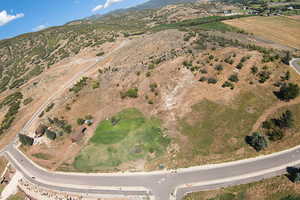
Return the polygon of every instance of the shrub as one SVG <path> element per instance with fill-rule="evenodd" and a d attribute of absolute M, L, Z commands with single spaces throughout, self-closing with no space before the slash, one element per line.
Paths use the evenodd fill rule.
<path fill-rule="evenodd" d="M 105 53 L 104 52 L 100 52 L 95 55 L 98 57 L 103 56 Z"/>
<path fill-rule="evenodd" d="M 20 134 L 19 135 L 19 141 L 20 141 L 22 145 L 28 146 L 32 146 L 34 142 L 34 139 L 26 135 Z"/>
<path fill-rule="evenodd" d="M 83 125 L 85 121 L 84 119 L 80 118 L 77 119 L 77 124 L 79 125 Z"/>
<path fill-rule="evenodd" d="M 98 81 L 93 81 L 92 84 L 92 89 L 96 89 L 100 87 L 100 82 Z"/>
<path fill-rule="evenodd" d="M 71 92 L 78 93 L 83 87 L 87 85 L 87 82 L 89 78 L 87 77 L 83 77 L 81 80 L 76 83 L 73 87 L 68 90 Z"/>
<path fill-rule="evenodd" d="M 257 151 L 259 152 L 260 151 L 266 148 L 267 146 L 267 142 L 266 138 L 259 133 L 258 132 L 254 132 L 251 136 L 246 136 L 245 140 L 246 140 L 247 143 L 251 146 Z"/>
<path fill-rule="evenodd" d="M 33 101 L 33 98 L 31 97 L 27 98 L 23 101 L 24 106 L 25 105 L 27 105 Z"/>
<path fill-rule="evenodd" d="M 201 82 L 203 82 L 207 80 L 207 78 L 203 76 L 198 80 Z"/>
<path fill-rule="evenodd" d="M 252 66 L 254 67 L 251 67 L 251 72 L 252 74 L 256 74 L 258 72 L 258 68 L 256 66 Z"/>
<path fill-rule="evenodd" d="M 269 139 L 272 141 L 276 141 L 281 140 L 284 136 L 284 132 L 280 129 L 276 128 L 278 129 L 273 129 L 267 134 Z"/>
<path fill-rule="evenodd" d="M 50 105 L 49 104 L 45 110 L 45 112 L 49 112 L 54 106 L 56 104 L 52 103 Z"/>
<path fill-rule="evenodd" d="M 210 84 L 216 84 L 217 83 L 217 79 L 213 78 L 208 78 L 207 82 Z"/>
<path fill-rule="evenodd" d="M 289 101 L 299 96 L 299 94 L 300 90 L 298 85 L 296 84 L 291 83 L 287 84 L 284 84 L 281 86 L 279 91 L 275 92 L 274 92 L 278 99 L 279 98 L 281 100 L 285 101 Z"/>
<path fill-rule="evenodd" d="M 291 59 L 291 54 L 288 50 L 286 53 L 285 51 L 285 54 L 283 58 L 282 57 L 282 62 L 287 65 L 289 65 L 289 63 Z"/>
<path fill-rule="evenodd" d="M 137 98 L 138 96 L 138 88 L 132 88 L 130 89 L 125 92 L 121 92 L 121 98 L 123 99 L 127 97 L 133 98 Z"/>
<path fill-rule="evenodd" d="M 290 72 L 288 71 L 284 74 L 285 75 L 281 77 L 282 82 L 283 81 L 286 81 L 290 79 Z"/>
<path fill-rule="evenodd" d="M 227 79 L 230 80 L 232 82 L 238 82 L 239 80 L 238 75 L 237 74 L 233 74 Z"/>
<path fill-rule="evenodd" d="M 207 72 L 207 70 L 206 69 L 202 69 L 199 71 L 203 74 L 206 74 Z"/>
<path fill-rule="evenodd" d="M 55 140 L 57 136 L 56 133 L 47 129 L 46 132 L 47 139 L 48 138 L 51 140 Z"/>
<path fill-rule="evenodd" d="M 152 92 L 154 92 L 157 87 L 158 87 L 157 83 L 151 83 L 149 86 Z"/>
<path fill-rule="evenodd" d="M 221 65 L 217 65 L 215 68 L 215 70 L 220 71 L 222 71 L 223 70 L 223 66 Z"/>
<path fill-rule="evenodd" d="M 238 69 L 242 69 L 243 67 L 243 63 L 240 62 L 236 67 Z"/>
<path fill-rule="evenodd" d="M 225 81 L 223 85 L 222 86 L 223 88 L 228 87 L 230 87 L 230 89 L 234 89 L 234 86 L 231 82 Z"/>
<path fill-rule="evenodd" d="M 263 83 L 267 81 L 270 77 L 270 75 L 271 73 L 267 71 L 262 71 L 258 73 L 259 81 L 259 83 Z"/>

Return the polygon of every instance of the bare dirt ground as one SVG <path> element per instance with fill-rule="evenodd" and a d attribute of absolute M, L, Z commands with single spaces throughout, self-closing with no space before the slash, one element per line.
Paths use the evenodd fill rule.
<path fill-rule="evenodd" d="M 295 15 L 293 16 L 288 16 L 288 18 L 295 19 L 296 20 L 300 20 L 300 15 Z"/>

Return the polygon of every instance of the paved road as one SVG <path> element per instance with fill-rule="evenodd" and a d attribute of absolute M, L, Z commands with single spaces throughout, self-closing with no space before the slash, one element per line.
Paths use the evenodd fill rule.
<path fill-rule="evenodd" d="M 171 200 L 175 199 L 180 200 L 186 193 L 217 188 L 255 181 L 285 173 L 287 167 L 300 164 L 300 146 L 289 150 L 262 157 L 233 162 L 214 165 L 208 165 L 170 171 L 162 171 L 143 173 L 86 174 L 74 173 L 50 172 L 43 169 L 35 164 L 17 149 L 17 139 L 0 152 L 4 153 L 12 164 L 30 181 L 35 184 L 60 191 L 84 193 L 94 194 L 126 196 L 139 195 L 151 195 L 157 200 Z M 26 131 L 42 110 L 56 97 L 94 66 L 94 64 L 79 73 L 48 99 L 33 116 L 24 127 L 23 131 Z M 292 61 L 293 66 L 300 72 L 299 66 Z"/>
<path fill-rule="evenodd" d="M 292 66 L 295 70 L 296 71 L 300 74 L 300 63 L 299 65 L 300 61 L 300 58 L 295 58 L 290 61 L 290 66 Z"/>
<path fill-rule="evenodd" d="M 111 194 L 127 196 L 136 195 L 145 195 L 150 194 L 154 196 L 156 200 L 164 200 L 173 199 L 171 193 L 176 194 L 176 199 L 180 200 L 187 193 L 196 191 L 212 189 L 260 180 L 266 178 L 285 173 L 287 167 L 300 164 L 300 147 L 295 148 L 287 151 L 266 156 L 222 164 L 208 165 L 183 169 L 179 169 L 175 171 L 160 171 L 145 173 L 126 173 L 88 174 L 72 173 L 50 172 L 38 167 L 31 161 L 12 144 L 6 147 L 6 154 L 11 163 L 29 179 L 34 183 L 44 186 L 48 188 L 63 191 L 96 194 Z M 122 190 L 119 189 L 121 186 Z"/>

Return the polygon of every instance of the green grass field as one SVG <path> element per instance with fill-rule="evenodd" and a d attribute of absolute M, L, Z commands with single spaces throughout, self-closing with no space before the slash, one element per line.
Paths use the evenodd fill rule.
<path fill-rule="evenodd" d="M 241 147 L 246 145 L 244 141 L 244 137 L 251 132 L 252 127 L 258 118 L 262 113 L 264 109 L 268 108 L 276 99 L 271 92 L 264 92 L 263 88 L 260 92 L 246 92 L 241 94 L 236 98 L 235 98 L 231 104 L 227 105 L 216 103 L 208 100 L 204 100 L 192 107 L 192 112 L 180 121 L 181 127 L 181 132 L 188 137 L 191 144 L 190 154 L 184 154 L 192 157 L 201 155 L 204 156 L 208 156 L 212 154 L 218 154 L 226 156 L 234 152 Z M 235 143 L 228 142 L 233 139 L 237 142 Z"/>
<path fill-rule="evenodd" d="M 90 140 L 89 144 L 81 150 L 80 154 L 76 158 L 73 165 L 78 171 L 93 171 L 110 169 L 116 167 L 125 162 L 141 159 L 150 159 L 149 154 L 153 154 L 157 157 L 163 154 L 170 142 L 169 138 L 163 136 L 163 133 L 160 120 L 153 118 L 146 118 L 139 110 L 133 108 L 124 110 L 109 120 L 105 120 L 99 123 L 94 135 Z"/>

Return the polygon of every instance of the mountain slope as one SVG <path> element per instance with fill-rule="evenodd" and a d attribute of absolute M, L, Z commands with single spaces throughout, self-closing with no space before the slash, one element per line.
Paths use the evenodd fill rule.
<path fill-rule="evenodd" d="M 186 3 L 195 2 L 198 0 L 150 0 L 140 5 L 133 7 L 132 9 L 142 10 L 145 9 L 150 9 L 159 8 L 167 5 L 181 3 Z"/>

